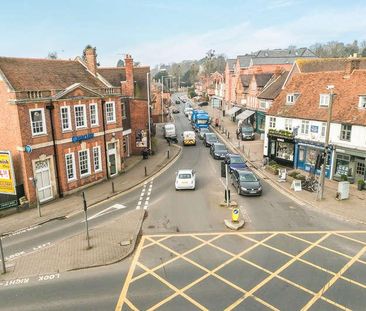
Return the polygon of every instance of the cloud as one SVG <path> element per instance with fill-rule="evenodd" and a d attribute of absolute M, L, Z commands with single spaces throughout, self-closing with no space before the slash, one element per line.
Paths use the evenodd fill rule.
<path fill-rule="evenodd" d="M 223 53 L 231 58 L 241 54 L 247 53 L 261 49 L 285 48 L 290 45 L 295 45 L 299 47 L 308 46 L 317 42 L 326 42 L 334 40 L 340 41 L 344 41 L 356 39 L 365 39 L 362 30 L 366 28 L 366 19 L 364 19 L 366 12 L 366 8 L 360 7 L 358 8 L 339 11 L 333 10 L 324 11 L 317 14 L 306 15 L 281 24 L 265 27 L 260 27 L 250 22 L 245 22 L 229 27 L 218 29 L 204 33 L 188 34 L 172 37 L 157 41 L 144 42 L 134 46 L 130 46 L 129 50 L 135 59 L 152 66 L 161 63 L 166 63 L 177 62 L 188 59 L 199 59 L 203 57 L 208 50 L 213 49 L 218 53 Z M 283 5 L 292 1 L 278 0 L 277 4 L 281 3 Z"/>
<path fill-rule="evenodd" d="M 297 2 L 293 0 L 271 0 L 267 8 L 268 9 L 275 9 L 287 7 L 294 5 Z"/>

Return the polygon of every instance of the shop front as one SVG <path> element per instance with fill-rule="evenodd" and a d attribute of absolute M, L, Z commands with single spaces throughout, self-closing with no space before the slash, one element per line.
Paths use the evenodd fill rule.
<path fill-rule="evenodd" d="M 256 111 L 255 121 L 256 125 L 256 127 L 255 129 L 257 133 L 264 133 L 265 129 L 265 118 L 266 116 L 265 112 L 260 111 Z"/>
<path fill-rule="evenodd" d="M 353 182 L 357 181 L 361 179 L 366 180 L 366 151 L 345 148 L 336 146 L 335 151 L 335 159 L 334 172 L 333 179 L 337 180 L 341 180 L 342 175 L 346 175 L 349 181 Z"/>
<path fill-rule="evenodd" d="M 268 156 L 270 160 L 273 160 L 282 165 L 290 167 L 294 167 L 295 149 L 295 143 L 294 139 L 292 135 L 285 136 L 280 133 L 276 133 L 273 131 L 268 134 Z"/>
<path fill-rule="evenodd" d="M 324 152 L 324 146 L 321 144 L 317 144 L 313 142 L 309 142 L 305 141 L 297 140 L 295 150 L 295 168 L 303 170 L 307 172 L 319 175 L 321 170 L 315 168 L 317 157 Z M 332 164 L 331 161 L 331 151 L 328 154 L 327 164 L 325 170 L 325 174 L 326 178 L 330 178 Z"/>

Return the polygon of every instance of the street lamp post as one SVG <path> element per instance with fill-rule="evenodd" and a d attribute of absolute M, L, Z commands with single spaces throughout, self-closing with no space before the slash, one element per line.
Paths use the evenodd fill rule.
<path fill-rule="evenodd" d="M 163 112 L 164 114 L 163 103 L 163 98 L 164 82 L 164 78 L 170 78 L 170 76 L 163 76 L 161 82 L 162 82 L 161 85 L 162 85 L 161 92 L 161 107 L 162 113 L 161 111 L 162 122 L 162 124 L 164 119 Z"/>
<path fill-rule="evenodd" d="M 333 95 L 334 85 L 328 85 L 326 89 L 330 91 L 329 98 L 329 103 L 327 121 L 326 132 L 324 148 L 323 159 L 323 164 L 321 165 L 321 169 L 320 176 L 318 193 L 317 198 L 318 200 L 322 200 L 324 196 L 325 171 L 325 169 L 328 163 L 328 151 L 330 132 L 331 119 L 333 102 Z"/>

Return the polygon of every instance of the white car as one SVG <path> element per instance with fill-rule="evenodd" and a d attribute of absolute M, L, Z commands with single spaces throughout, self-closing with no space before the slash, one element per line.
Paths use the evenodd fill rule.
<path fill-rule="evenodd" d="M 184 110 L 185 117 L 186 115 L 188 118 L 188 114 L 192 111 L 193 111 L 193 108 L 189 107 L 186 107 Z"/>
<path fill-rule="evenodd" d="M 176 174 L 175 186 L 176 190 L 189 189 L 194 190 L 195 188 L 195 183 L 196 175 L 193 169 L 185 169 L 183 170 L 179 170 Z"/>

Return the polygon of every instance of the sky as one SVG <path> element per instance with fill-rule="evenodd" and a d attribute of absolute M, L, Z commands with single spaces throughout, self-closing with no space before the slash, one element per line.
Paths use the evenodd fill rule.
<path fill-rule="evenodd" d="M 52 51 L 56 51 L 60 59 L 72 59 L 81 54 L 85 46 L 89 44 L 97 48 L 98 60 L 101 66 L 114 66 L 126 54 L 131 54 L 134 60 L 153 67 L 158 64 L 166 64 L 189 59 L 201 59 L 211 48 L 218 54 L 224 54 L 230 58 L 261 49 L 287 48 L 290 44 L 299 47 L 309 46 L 317 42 L 341 41 L 349 44 L 355 39 L 362 41 L 366 39 L 366 0 L 254 0 L 110 0 L 66 0 L 60 1 L 38 0 L 1 0 L 0 21 L 1 28 L 0 39 L 0 56 L 45 58 Z"/>

